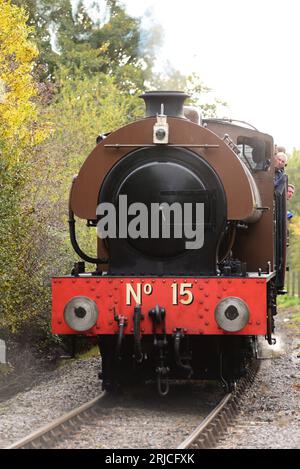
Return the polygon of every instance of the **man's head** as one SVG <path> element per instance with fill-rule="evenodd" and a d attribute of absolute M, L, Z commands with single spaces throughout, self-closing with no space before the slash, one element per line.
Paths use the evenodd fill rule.
<path fill-rule="evenodd" d="M 288 201 L 289 200 L 294 196 L 295 190 L 295 186 L 292 184 L 288 184 L 287 197 Z"/>
<path fill-rule="evenodd" d="M 278 152 L 274 157 L 274 165 L 276 169 L 284 169 L 287 163 L 287 155 L 283 152 Z"/>

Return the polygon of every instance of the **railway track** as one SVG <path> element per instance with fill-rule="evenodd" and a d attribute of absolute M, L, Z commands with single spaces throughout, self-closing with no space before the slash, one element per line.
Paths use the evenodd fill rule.
<path fill-rule="evenodd" d="M 87 418 L 88 413 L 92 412 L 94 406 L 100 402 L 106 395 L 104 392 L 93 399 L 77 408 L 69 412 L 40 428 L 38 430 L 19 440 L 15 443 L 7 447 L 6 449 L 29 449 L 49 448 L 55 445 L 56 441 L 61 437 L 62 433 L 70 430 L 85 418 Z"/>
<path fill-rule="evenodd" d="M 105 392 L 85 404 L 69 412 L 57 419 L 11 445 L 6 449 L 47 448 L 62 447 L 65 440 L 67 448 L 73 437 L 78 440 L 81 431 L 85 434 L 92 432 L 100 425 L 103 425 L 103 415 L 100 414 L 102 410 L 112 405 L 117 409 L 113 412 L 122 414 L 120 407 L 120 401 L 115 401 Z M 220 438 L 225 434 L 227 429 L 239 411 L 240 399 L 244 391 L 254 379 L 258 366 L 257 365 L 250 369 L 246 377 L 242 378 L 238 383 L 235 391 L 227 394 L 223 397 L 207 416 L 208 411 L 204 412 L 202 417 L 199 416 L 202 420 L 200 424 L 176 449 L 210 448 L 215 446 Z M 99 439 L 95 437 L 95 441 L 100 444 Z M 104 416 L 104 419 L 110 420 L 108 416 Z"/>
<path fill-rule="evenodd" d="M 226 432 L 228 427 L 238 415 L 241 403 L 241 398 L 246 388 L 252 383 L 259 368 L 259 363 L 257 359 L 249 370 L 246 376 L 240 379 L 234 392 L 226 394 L 219 404 L 212 411 L 188 437 L 176 449 L 206 449 L 215 447 L 219 440 Z"/>

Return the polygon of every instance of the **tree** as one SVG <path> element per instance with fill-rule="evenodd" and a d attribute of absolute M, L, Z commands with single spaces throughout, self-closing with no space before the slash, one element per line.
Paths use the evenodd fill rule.
<path fill-rule="evenodd" d="M 39 68 L 40 75 L 44 80 L 48 77 L 52 77 L 56 65 L 57 57 L 57 52 L 54 51 L 52 45 L 52 32 L 55 25 L 53 18 L 52 18 L 58 7 L 61 2 L 60 0 L 13 0 L 13 3 L 20 7 L 24 8 L 28 15 L 28 24 L 31 28 L 30 33 L 37 47 L 39 55 L 36 62 Z"/>
<path fill-rule="evenodd" d="M 30 224 L 30 213 L 23 191 L 30 174 L 32 153 L 37 145 L 41 143 L 48 133 L 47 125 L 40 125 L 36 103 L 37 95 L 37 88 L 31 73 L 37 53 L 36 45 L 28 38 L 33 30 L 26 25 L 27 17 L 23 9 L 11 4 L 10 0 L 0 0 L 0 81 L 2 85 L 2 93 L 0 105 L 0 150 L 1 154 L 0 167 L 0 239 L 0 290 L 1 294 L 0 305 L 0 324 L 14 329 L 21 313 L 18 306 L 24 299 L 19 293 L 18 286 L 25 286 L 19 280 L 23 274 L 23 264 L 29 251 L 27 229 Z"/>
<path fill-rule="evenodd" d="M 153 46 L 143 47 L 143 53 L 140 48 L 142 32 L 140 20 L 127 14 L 125 7 L 119 2 L 115 0 L 105 0 L 94 2 L 99 11 L 94 11 L 93 17 L 81 0 L 78 5 L 76 12 L 72 11 L 71 0 L 15 0 L 16 3 L 28 8 L 30 24 L 35 26 L 35 37 L 40 53 L 38 63 L 42 72 L 43 80 L 49 79 L 53 80 L 56 72 L 60 66 L 68 68 L 70 73 L 75 72 L 79 68 L 87 74 L 103 72 L 118 78 L 119 86 L 127 91 L 131 90 L 142 89 L 144 80 L 150 76 L 154 58 Z"/>
<path fill-rule="evenodd" d="M 6 162 L 9 167 L 18 162 L 24 148 L 36 145 L 44 139 L 44 132 L 37 124 L 37 108 L 34 101 L 37 95 L 37 89 L 31 74 L 34 62 L 38 54 L 37 50 L 33 42 L 29 40 L 29 36 L 32 31 L 26 24 L 27 17 L 24 10 L 16 7 L 6 0 L 0 0 L 1 15 L 0 20 L 0 77 L 2 85 L 2 98 L 0 106 L 0 139 L 2 146 L 2 159 L 6 157 Z"/>

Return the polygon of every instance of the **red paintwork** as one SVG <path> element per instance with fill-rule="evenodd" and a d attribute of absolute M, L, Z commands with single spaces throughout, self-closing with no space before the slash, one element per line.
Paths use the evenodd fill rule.
<path fill-rule="evenodd" d="M 140 282 L 142 291 L 145 284 L 151 284 L 153 290 L 150 295 L 142 294 L 141 306 L 144 319 L 141 323 L 142 334 L 152 334 L 152 322 L 148 316 L 148 312 L 158 304 L 166 309 L 166 334 L 172 334 L 175 328 L 185 329 L 187 334 L 215 334 L 220 335 L 231 334 L 220 329 L 215 320 L 214 315 L 215 308 L 219 301 L 229 296 L 235 296 L 241 298 L 247 303 L 250 313 L 250 319 L 247 326 L 235 335 L 266 335 L 267 299 L 267 278 L 131 278 L 108 277 L 57 277 L 52 280 L 52 296 L 53 300 L 52 329 L 53 334 L 78 334 L 64 322 L 64 306 L 75 296 L 86 296 L 92 299 L 97 303 L 99 311 L 99 317 L 96 325 L 88 331 L 80 334 L 93 335 L 118 333 L 118 326 L 114 318 L 114 309 L 118 315 L 124 315 L 128 320 L 125 330 L 126 334 L 133 334 L 133 311 L 135 304 L 131 297 L 131 305 L 126 305 L 126 284 L 130 283 L 135 289 Z M 179 284 L 192 283 L 192 287 L 187 289 L 192 291 L 194 299 L 190 305 L 172 305 L 172 296 L 173 290 L 171 286 L 175 281 Z M 188 297 L 178 295 L 178 299 L 185 299 Z"/>

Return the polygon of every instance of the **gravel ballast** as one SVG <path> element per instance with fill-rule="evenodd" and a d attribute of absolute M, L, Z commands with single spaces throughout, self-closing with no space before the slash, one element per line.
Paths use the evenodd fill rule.
<path fill-rule="evenodd" d="M 99 366 L 99 357 L 89 358 L 89 359 L 72 361 L 68 364 L 56 370 L 44 373 L 43 382 L 28 391 L 18 393 L 17 395 L 10 399 L 0 403 L 0 448 L 6 447 L 35 430 L 65 413 L 93 398 L 101 392 L 100 382 L 98 378 Z"/>
<path fill-rule="evenodd" d="M 283 448 L 287 449 L 300 447 L 300 355 L 300 323 L 294 320 L 295 312 L 300 310 L 295 307 L 285 311 L 281 310 L 276 317 L 276 334 L 277 342 L 276 346 L 271 347 L 264 341 L 260 352 L 262 357 L 260 370 L 252 387 L 246 391 L 242 404 L 242 410 L 234 424 L 229 429 L 228 433 L 219 445 L 218 448 L 259 449 Z"/>

